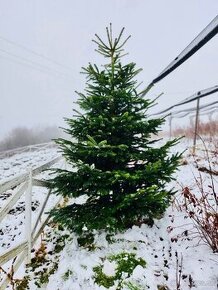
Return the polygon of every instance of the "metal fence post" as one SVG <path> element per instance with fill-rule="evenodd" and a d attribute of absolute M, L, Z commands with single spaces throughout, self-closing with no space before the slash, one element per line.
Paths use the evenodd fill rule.
<path fill-rule="evenodd" d="M 198 131 L 199 121 L 199 109 L 200 111 L 199 104 L 199 97 L 197 100 L 196 112 L 195 121 L 195 129 L 194 133 L 193 148 L 193 154 L 195 154 L 196 144 L 197 135 Z"/>
<path fill-rule="evenodd" d="M 173 138 L 172 137 L 172 120 L 173 116 L 172 118 L 172 113 L 170 113 L 169 120 L 169 139 Z"/>
<path fill-rule="evenodd" d="M 25 196 L 25 222 L 27 245 L 27 256 L 26 263 L 30 263 L 31 259 L 32 238 L 31 226 L 32 220 L 32 210 L 31 206 L 32 200 L 32 169 L 30 169 L 29 172 L 28 188 L 27 188 Z"/>

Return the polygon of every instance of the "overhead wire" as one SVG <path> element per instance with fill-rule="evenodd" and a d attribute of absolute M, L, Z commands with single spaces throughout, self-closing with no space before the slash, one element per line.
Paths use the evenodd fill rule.
<path fill-rule="evenodd" d="M 9 62 L 18 64 L 24 67 L 26 67 L 43 73 L 53 77 L 59 78 L 60 74 L 55 73 L 51 71 L 48 71 L 46 70 L 32 65 L 21 61 L 21 60 L 14 59 L 9 57 L 10 56 L 4 56 L 0 54 L 0 58 L 3 60 L 5 60 Z M 66 76 L 61 76 L 62 77 L 65 79 L 68 79 L 64 77 Z"/>
<path fill-rule="evenodd" d="M 29 48 L 23 45 L 19 44 L 16 42 L 2 36 L 0 36 L 0 40 L 2 40 L 6 42 L 22 49 L 41 58 L 45 59 L 45 60 L 61 67 L 68 70 L 72 70 L 72 68 L 62 63 L 58 62 L 55 60 L 51 58 L 46 56 L 43 54 Z"/>
<path fill-rule="evenodd" d="M 64 73 L 57 70 L 54 70 L 49 67 L 34 61 L 30 60 L 18 55 L 7 51 L 7 50 L 0 48 L 0 52 L 4 52 L 3 53 L 15 58 L 18 59 L 19 63 L 21 61 L 28 64 L 29 65 L 37 67 L 38 70 L 39 68 L 42 72 L 42 69 L 54 74 L 59 75 L 65 78 L 70 79 L 70 76 Z"/>

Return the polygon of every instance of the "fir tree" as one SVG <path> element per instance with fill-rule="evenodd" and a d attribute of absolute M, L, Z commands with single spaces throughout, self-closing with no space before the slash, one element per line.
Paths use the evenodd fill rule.
<path fill-rule="evenodd" d="M 88 231 L 95 229 L 106 229 L 112 231 L 129 228 L 134 224 L 142 223 L 147 218 L 152 219 L 163 214 L 175 191 L 166 189 L 166 185 L 173 179 L 172 174 L 177 170 L 180 154 L 169 155 L 169 149 L 177 143 L 178 139 L 170 140 L 160 147 L 154 146 L 157 141 L 152 136 L 157 135 L 164 120 L 163 118 L 149 119 L 146 112 L 155 102 L 144 98 L 137 91 L 137 82 L 134 77 L 141 71 L 135 67 L 135 63 L 122 64 L 121 59 L 123 55 L 123 47 L 129 37 L 122 42 L 124 28 L 116 39 L 112 39 L 112 31 L 111 26 L 106 29 L 108 42 L 104 42 L 97 34 L 94 42 L 98 45 L 97 52 L 107 59 L 108 63 L 101 69 L 96 65 L 89 64 L 87 68 L 82 68 L 87 77 L 85 93 L 77 93 L 79 97 L 78 104 L 84 113 L 65 120 L 70 128 L 64 130 L 71 136 L 71 140 L 60 139 L 56 140 L 60 147 L 66 160 L 72 166 L 71 170 L 65 170 L 59 169 L 55 170 L 56 176 L 51 181 L 51 187 L 54 192 L 65 197 L 73 198 L 84 197 L 84 203 L 78 203 L 76 198 L 70 205 L 54 210 L 51 214 L 55 221 L 78 233 L 82 233 L 84 225 Z"/>

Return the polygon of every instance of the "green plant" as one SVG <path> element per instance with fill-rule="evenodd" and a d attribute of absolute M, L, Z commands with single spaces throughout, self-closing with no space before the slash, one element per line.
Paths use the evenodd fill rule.
<path fill-rule="evenodd" d="M 73 271 L 69 269 L 63 274 L 62 278 L 65 282 L 67 280 L 72 276 L 73 272 Z"/>
<path fill-rule="evenodd" d="M 130 290 L 143 290 L 141 289 L 146 290 L 146 289 L 144 286 L 142 289 L 142 287 L 131 282 L 124 282 L 123 284 Z"/>
<path fill-rule="evenodd" d="M 116 276 L 119 280 L 121 277 L 123 272 L 127 273 L 129 277 L 137 265 L 138 266 L 139 264 L 140 266 L 144 267 L 146 266 L 146 262 L 141 258 L 136 259 L 136 254 L 132 253 L 123 252 L 119 254 L 112 256 L 107 259 L 110 261 L 114 261 L 117 263 Z"/>
<path fill-rule="evenodd" d="M 147 266 L 146 265 L 146 262 L 141 258 L 136 258 L 136 254 L 132 253 L 123 252 L 117 255 L 112 255 L 106 259 L 110 262 L 116 262 L 116 266 L 115 273 L 113 276 L 109 276 L 104 273 L 101 265 L 94 267 L 93 270 L 95 273 L 94 279 L 97 284 L 105 287 L 108 288 L 114 285 L 117 280 L 117 284 L 118 282 L 117 290 L 122 289 L 122 287 L 124 280 L 124 273 L 126 278 L 130 277 L 133 272 L 134 269 L 139 265 L 143 267 Z"/>
<path fill-rule="evenodd" d="M 84 203 L 73 202 L 72 204 L 56 209 L 51 212 L 54 221 L 80 234 L 84 233 L 84 224 L 87 231 L 105 229 L 112 232 L 128 228 L 135 224 L 139 225 L 145 221 L 161 216 L 168 206 L 174 191 L 166 189 L 166 184 L 172 180 L 172 176 L 178 165 L 180 154 L 169 155 L 170 148 L 177 143 L 178 139 L 171 140 L 162 145 L 156 145 L 158 140 L 152 137 L 159 133 L 161 125 L 166 121 L 162 118 L 149 118 L 147 114 L 148 110 L 155 102 L 145 98 L 137 90 L 137 82 L 134 77 L 142 70 L 136 68 L 135 63 L 122 64 L 121 59 L 123 55 L 123 47 L 128 39 L 122 40 L 124 30 L 123 28 L 117 38 L 113 38 L 111 26 L 107 30 L 107 42 L 105 42 L 97 35 L 94 41 L 98 47 L 97 51 L 109 61 L 100 70 L 96 65 L 89 64 L 87 68 L 82 69 L 87 78 L 85 93 L 78 93 L 79 98 L 78 103 L 83 113 L 76 111 L 76 115 L 71 118 L 66 119 L 69 128 L 64 131 L 70 135 L 71 140 L 61 138 L 56 141 L 68 163 L 72 166 L 72 170 L 54 169 L 55 177 L 49 181 L 51 189 L 56 193 L 65 197 L 75 198 L 85 196 Z"/>
<path fill-rule="evenodd" d="M 114 283 L 116 279 L 114 276 L 108 276 L 102 272 L 102 270 L 101 266 L 97 266 L 93 268 L 93 270 L 95 273 L 95 282 L 99 285 L 106 287 L 104 288 L 109 288 L 114 285 Z"/>

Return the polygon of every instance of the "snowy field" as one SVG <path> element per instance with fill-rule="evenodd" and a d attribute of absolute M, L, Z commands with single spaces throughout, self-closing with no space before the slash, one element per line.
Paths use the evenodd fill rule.
<path fill-rule="evenodd" d="M 210 164 L 208 164 L 207 152 L 198 149 L 194 158 L 190 152 L 191 142 L 184 140 L 173 149 L 179 152 L 186 150 L 179 170 L 175 176 L 175 181 L 168 186 L 176 188 L 178 192 L 172 205 L 168 209 L 163 218 L 156 220 L 152 228 L 146 224 L 133 227 L 125 232 L 111 236 L 104 232 L 94 233 L 94 240 L 81 245 L 81 241 L 75 235 L 52 224 L 47 226 L 41 242 L 32 254 L 33 259 L 25 274 L 23 265 L 14 278 L 24 278 L 16 289 L 79 290 L 127 289 L 132 290 L 167 290 L 184 290 L 188 289 L 205 290 L 213 290 L 218 289 L 218 253 L 213 253 L 212 249 L 199 238 L 199 234 L 192 231 L 193 225 L 191 218 L 183 211 L 179 210 L 182 190 L 187 187 L 196 195 L 200 194 L 196 181 L 201 180 L 205 191 L 211 194 L 211 175 L 206 172 L 197 170 L 201 168 L 210 168 L 217 174 L 217 153 L 212 145 L 207 143 Z M 3 180 L 24 172 L 31 166 L 36 167 L 58 156 L 57 149 L 47 149 L 41 151 L 18 154 L 9 158 L 0 160 L 0 179 Z M 24 238 L 24 200 L 20 200 L 0 226 L 0 254 Z M 33 189 L 32 209 L 36 214 L 47 191 L 37 187 Z M 123 271 L 121 276 L 117 274 L 120 254 L 129 265 L 131 256 L 135 266 L 128 272 Z M 8 191 L 0 197 L 0 208 L 12 193 Z M 213 175 L 213 183 L 217 193 L 217 175 Z M 36 178 L 47 178 L 47 171 Z M 111 286 L 100 286 L 103 280 Z M 51 202 L 57 199 L 56 195 L 51 198 Z M 201 141 L 199 146 L 204 149 Z M 117 275 L 117 280 L 112 279 Z M 9 285 L 8 289 L 14 289 Z"/>

